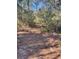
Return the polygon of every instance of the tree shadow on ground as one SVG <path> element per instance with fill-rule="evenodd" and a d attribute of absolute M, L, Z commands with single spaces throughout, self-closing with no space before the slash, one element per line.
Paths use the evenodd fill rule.
<path fill-rule="evenodd" d="M 43 33 L 45 34 L 37 33 L 27 32 L 29 33 L 19 34 L 17 36 L 17 52 L 18 50 L 17 55 L 18 55 L 17 59 L 29 59 L 29 57 L 34 55 L 40 57 L 40 56 L 44 56 L 54 53 L 52 52 L 45 54 L 40 54 L 42 55 L 38 54 L 43 50 L 41 49 L 47 49 L 52 47 L 56 47 L 58 45 L 54 43 L 56 42 L 55 41 L 60 38 L 57 38 L 59 37 L 52 35 L 54 34 L 47 34 Z M 30 59 L 31 59 L 31 58 L 30 57 Z M 33 57 L 33 59 L 34 59 L 34 58 Z"/>

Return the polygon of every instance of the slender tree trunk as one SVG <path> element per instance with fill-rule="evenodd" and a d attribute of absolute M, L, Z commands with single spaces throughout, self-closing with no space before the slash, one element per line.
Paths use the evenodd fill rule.
<path fill-rule="evenodd" d="M 28 1 L 27 3 L 28 7 L 28 12 L 29 10 L 29 0 Z"/>

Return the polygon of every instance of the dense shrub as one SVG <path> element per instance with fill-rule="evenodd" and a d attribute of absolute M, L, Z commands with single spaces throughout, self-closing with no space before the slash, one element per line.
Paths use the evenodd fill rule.
<path fill-rule="evenodd" d="M 61 5 L 60 0 L 57 0 L 57 2 L 54 0 L 49 0 L 45 1 L 39 0 L 39 2 L 42 1 L 46 6 L 45 7 L 47 8 L 42 8 L 36 11 L 30 10 L 30 8 L 31 8 L 29 4 L 27 4 L 28 2 L 27 3 L 25 2 L 23 4 L 23 6 L 19 6 L 22 4 L 21 1 L 18 3 L 17 8 L 18 6 L 17 11 L 17 19 L 18 17 L 17 24 L 17 28 L 20 29 L 18 28 L 23 28 L 27 26 L 31 27 L 35 27 L 36 25 L 40 27 L 41 29 L 41 31 L 46 32 L 59 32 L 60 34 L 61 30 L 61 20 L 60 7 L 60 3 Z M 31 5 L 31 3 L 33 3 L 35 2 L 31 0 L 31 2 L 28 0 Z M 25 9 L 26 6 L 27 6 L 29 7 Z M 24 1 L 25 1 L 25 0 L 21 0 Z"/>

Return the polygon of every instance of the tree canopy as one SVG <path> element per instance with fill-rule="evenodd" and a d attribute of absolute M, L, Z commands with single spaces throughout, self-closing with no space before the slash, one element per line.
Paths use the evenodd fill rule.
<path fill-rule="evenodd" d="M 56 32 L 60 32 L 61 30 L 61 9 L 60 11 L 61 7 L 61 1 L 59 0 L 17 0 L 17 12 L 18 16 L 17 14 L 18 18 L 18 28 L 25 26 L 31 26 L 29 27 L 33 26 L 32 27 L 38 24 L 40 24 L 37 26 L 41 26 L 41 27 L 43 31 L 51 32 L 55 31 Z"/>

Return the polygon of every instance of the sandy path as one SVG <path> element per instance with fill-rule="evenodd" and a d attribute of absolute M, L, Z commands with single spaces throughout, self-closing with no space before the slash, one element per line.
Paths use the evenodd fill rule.
<path fill-rule="evenodd" d="M 30 29 L 30 27 L 28 30 L 19 32 L 17 34 L 17 40 L 18 44 L 17 42 L 18 47 L 17 45 L 18 51 L 17 49 L 18 53 L 17 51 L 18 56 L 17 54 L 17 59 L 60 59 L 60 41 L 57 36 L 53 36 L 53 34 L 42 33 L 41 34 L 40 29 L 36 29 L 34 28 Z"/>

